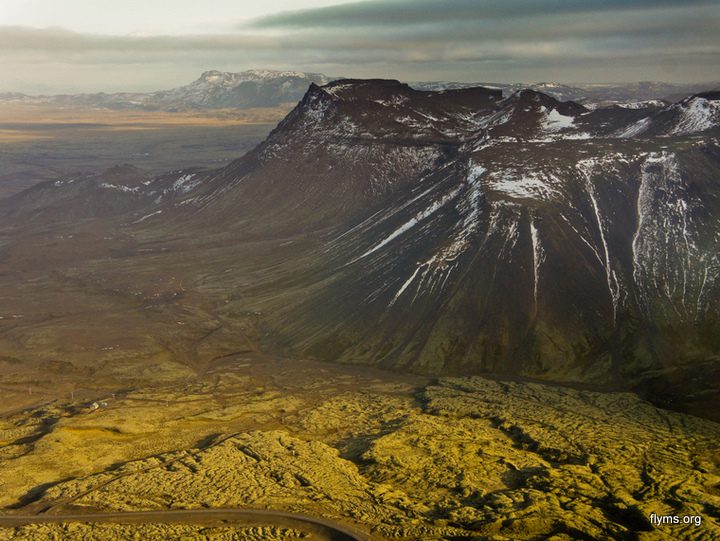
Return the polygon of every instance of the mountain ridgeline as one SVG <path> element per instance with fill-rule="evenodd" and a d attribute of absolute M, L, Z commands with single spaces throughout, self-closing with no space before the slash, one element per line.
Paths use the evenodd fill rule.
<path fill-rule="evenodd" d="M 720 404 L 716 388 L 720 369 L 720 100 L 718 93 L 698 94 L 673 104 L 588 109 L 576 102 L 562 102 L 534 90 L 521 90 L 504 99 L 500 90 L 476 88 L 432 92 L 415 90 L 393 80 L 339 80 L 320 87 L 313 83 L 302 100 L 257 149 L 218 171 L 181 171 L 139 181 L 137 171 L 129 171 L 126 185 L 109 173 L 75 182 L 62 178 L 0 202 L 3 227 L 43 228 L 68 221 L 101 219 L 113 224 L 135 247 L 165 245 L 167 254 L 153 258 L 153 273 L 170 272 L 175 254 L 192 252 L 197 268 L 186 286 L 214 306 L 218 317 L 252 312 L 251 337 L 263 351 L 426 374 L 495 374 L 638 389 L 662 403 L 682 402 L 692 410 L 709 416 L 708 404 Z M 144 263 L 134 248 L 124 269 L 146 280 L 149 271 L 132 271 Z M 103 202 L 79 207 L 78 198 Z M 102 261 L 93 260 L 93 271 L 102 274 Z"/>
<path fill-rule="evenodd" d="M 156 110 L 208 110 L 230 108 L 274 107 L 284 103 L 295 103 L 302 97 L 311 83 L 325 84 L 335 79 L 322 74 L 291 71 L 277 71 L 257 69 L 236 73 L 213 70 L 202 73 L 200 77 L 189 84 L 171 89 L 147 93 L 133 92 L 52 95 L 48 96 L 30 96 L 18 93 L 0 93 L 0 103 L 7 102 L 26 103 L 36 105 L 40 104 L 61 107 Z"/>

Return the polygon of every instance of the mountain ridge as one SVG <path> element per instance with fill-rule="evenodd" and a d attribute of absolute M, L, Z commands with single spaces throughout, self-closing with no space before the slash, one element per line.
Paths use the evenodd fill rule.
<path fill-rule="evenodd" d="M 29 96 L 18 93 L 0 93 L 0 101 L 9 102 L 18 102 L 56 106 L 93 107 L 104 107 L 114 109 L 124 109 L 171 110 L 270 107 L 298 101 L 304 94 L 310 84 L 314 82 L 324 84 L 335 79 L 321 74 L 290 71 L 252 70 L 236 73 L 211 70 L 202 73 L 199 78 L 188 84 L 169 90 L 164 90 L 147 93 L 134 92 L 102 93 L 43 96 Z"/>
<path fill-rule="evenodd" d="M 71 107 L 102 107 L 116 109 L 174 110 L 266 107 L 299 101 L 311 83 L 323 85 L 342 78 L 317 73 L 252 69 L 241 72 L 204 71 L 194 82 L 171 89 L 145 93 L 139 92 L 91 93 L 32 96 L 16 92 L 0 93 L 0 103 L 21 103 Z M 569 84 L 545 82 L 531 83 L 467 83 L 443 81 L 407 82 L 415 90 L 434 91 L 448 91 L 482 87 L 501 91 L 505 97 L 524 89 L 538 91 L 562 101 L 577 101 L 588 107 L 594 107 L 621 104 L 641 108 L 658 105 L 658 101 L 672 103 L 701 92 L 716 91 L 720 88 L 720 81 L 688 84 L 654 82 L 587 84 Z"/>
<path fill-rule="evenodd" d="M 136 240 L 121 265 L 132 281 L 119 283 L 108 274 L 116 263 L 93 262 L 87 278 L 102 289 L 107 280 L 119 291 L 142 288 L 134 283 L 176 272 L 182 253 L 206 253 L 202 269 L 182 260 L 188 274 L 183 287 L 213 305 L 214 318 L 247 318 L 247 333 L 264 351 L 434 375 L 488 373 L 643 389 L 709 415 L 720 397 L 711 382 L 701 382 L 700 375 L 714 373 L 720 348 L 720 196 L 720 130 L 714 94 L 696 96 L 675 104 L 644 108 L 588 108 L 525 89 L 505 98 L 495 89 L 468 89 L 449 92 L 419 91 L 396 81 L 344 80 L 310 88 L 300 102 L 259 147 L 222 169 L 185 179 L 187 172 L 128 183 L 127 190 L 93 187 L 126 199 L 144 194 L 140 208 L 111 218 L 122 233 Z M 153 271 L 132 267 L 141 250 L 153 250 Z M 0 204 L 0 214 L 7 223 L 7 204 Z M 683 374 L 680 383 L 665 376 Z"/>

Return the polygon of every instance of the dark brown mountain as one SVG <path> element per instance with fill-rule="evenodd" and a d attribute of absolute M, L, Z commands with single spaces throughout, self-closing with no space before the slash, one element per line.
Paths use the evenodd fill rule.
<path fill-rule="evenodd" d="M 107 219 L 138 246 L 164 246 L 148 271 L 140 257 L 125 259 L 122 270 L 135 280 L 113 288 L 138 288 L 137 282 L 185 270 L 187 290 L 219 318 L 248 317 L 248 334 L 264 351 L 436 375 L 490 373 L 642 390 L 663 404 L 678 404 L 709 416 L 708 404 L 719 404 L 717 388 L 720 363 L 720 152 L 716 94 L 699 95 L 662 107 L 593 109 L 526 89 L 504 99 L 499 91 L 479 88 L 434 92 L 415 90 L 398 82 L 342 80 L 320 87 L 313 84 L 301 102 L 257 149 L 223 169 L 200 175 L 182 189 L 172 189 L 187 172 L 154 179 L 130 178 L 115 195 L 126 203 L 108 206 Z M 27 192 L 0 209 L 6 224 L 39 205 L 46 213 L 68 199 L 80 210 L 83 191 L 97 199 L 99 187 L 50 198 L 51 191 L 71 192 L 66 180 L 37 189 L 33 208 Z M 111 273 L 110 263 L 92 262 L 94 277 Z"/>

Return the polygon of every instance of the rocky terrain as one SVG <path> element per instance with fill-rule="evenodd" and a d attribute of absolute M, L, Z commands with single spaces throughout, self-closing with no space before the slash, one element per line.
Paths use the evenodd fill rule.
<path fill-rule="evenodd" d="M 584 540 L 588 539 L 711 540 L 720 535 L 720 425 L 686 415 L 660 410 L 631 394 L 594 392 L 575 388 L 469 377 L 443 379 L 432 382 L 316 363 L 242 356 L 221 362 L 199 380 L 152 389 L 122 390 L 96 411 L 83 410 L 88 401 L 61 400 L 2 419 L 0 458 L 2 504 L 7 515 L 41 511 L 48 516 L 75 513 L 185 509 L 265 508 L 306 513 L 353 525 L 380 539 Z M 141 525 L 101 523 L 47 523 L 0 529 L 0 539 L 113 539 L 133 535 L 148 539 L 279 539 L 291 536 L 268 525 L 156 523 Z M 652 524 L 650 515 L 692 517 L 690 524 Z"/>

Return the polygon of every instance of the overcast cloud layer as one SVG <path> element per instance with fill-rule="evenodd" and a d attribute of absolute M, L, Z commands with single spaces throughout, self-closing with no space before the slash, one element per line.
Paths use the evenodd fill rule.
<path fill-rule="evenodd" d="M 539 2 L 524 0 L 374 0 L 267 15 L 250 21 L 223 22 L 213 29 L 205 26 L 200 33 L 156 35 L 117 35 L 25 26 L 0 26 L 0 63 L 3 73 L 0 90 L 30 92 L 148 90 L 164 89 L 188 83 L 206 70 L 240 71 L 251 68 L 288 69 L 356 77 L 386 77 L 404 80 L 449 80 L 471 82 L 607 82 L 653 80 L 676 82 L 706 82 L 720 80 L 720 4 L 715 0 L 672 1 L 668 0 L 546 0 Z"/>

